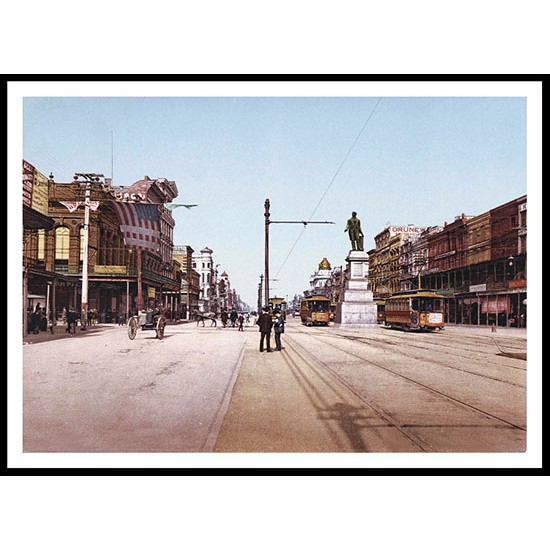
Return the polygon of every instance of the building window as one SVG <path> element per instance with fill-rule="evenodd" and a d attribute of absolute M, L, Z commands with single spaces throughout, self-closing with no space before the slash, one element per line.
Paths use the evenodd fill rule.
<path fill-rule="evenodd" d="M 38 261 L 43 262 L 45 261 L 45 230 L 43 229 L 39 229 L 37 234 L 38 236 L 38 241 L 37 246 L 38 244 L 37 259 Z"/>
<path fill-rule="evenodd" d="M 58 227 L 55 231 L 55 243 L 54 266 L 55 271 L 65 273 L 68 271 L 68 267 L 70 242 L 70 230 L 66 227 Z"/>
<path fill-rule="evenodd" d="M 70 233 L 68 228 L 64 227 L 58 227 L 55 232 L 55 260 L 69 260 L 69 251 Z"/>

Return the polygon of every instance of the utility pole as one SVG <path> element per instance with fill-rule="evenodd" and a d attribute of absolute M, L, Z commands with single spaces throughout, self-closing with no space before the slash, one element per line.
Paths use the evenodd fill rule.
<path fill-rule="evenodd" d="M 258 298 L 257 307 L 258 315 L 259 315 L 262 309 L 262 290 L 264 274 L 260 274 L 260 279 L 258 291 Z"/>
<path fill-rule="evenodd" d="M 269 234 L 270 214 L 270 203 L 269 199 L 266 199 L 264 204 L 265 212 L 264 210 L 265 224 L 265 267 L 264 272 L 266 284 L 265 285 L 265 291 L 264 304 L 266 308 L 269 301 Z"/>
<path fill-rule="evenodd" d="M 334 224 L 334 222 L 326 221 L 276 221 L 270 220 L 270 203 L 269 199 L 266 199 L 264 204 L 265 230 L 265 281 L 266 281 L 264 294 L 265 306 L 267 306 L 269 302 L 269 229 L 269 225 L 273 223 L 286 224 L 293 224 L 300 223 L 306 226 L 309 224 Z"/>
<path fill-rule="evenodd" d="M 85 189 L 84 202 L 85 211 L 84 218 L 83 236 L 82 277 L 81 315 L 81 330 L 86 330 L 87 324 L 88 302 L 88 259 L 89 237 L 89 230 L 90 208 L 97 209 L 98 204 L 90 202 L 91 189 L 90 184 L 99 182 L 104 176 L 102 174 L 75 173 L 74 179 L 75 183 L 80 184 L 79 178 L 84 178 Z"/>

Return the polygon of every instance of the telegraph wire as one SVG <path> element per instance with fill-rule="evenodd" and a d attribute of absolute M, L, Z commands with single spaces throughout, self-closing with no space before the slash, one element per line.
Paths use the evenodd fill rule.
<path fill-rule="evenodd" d="M 383 97 L 379 97 L 376 103 L 368 116 L 359 132 L 341 162 L 320 199 L 315 207 L 308 220 L 308 223 L 312 219 L 324 199 L 337 177 L 349 156 L 356 145 Z M 303 234 L 307 226 L 305 223 L 301 231 L 276 274 L 275 277 L 279 275 Z"/>

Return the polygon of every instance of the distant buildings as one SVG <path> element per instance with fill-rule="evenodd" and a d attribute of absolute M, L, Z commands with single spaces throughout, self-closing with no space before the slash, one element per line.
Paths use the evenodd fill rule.
<path fill-rule="evenodd" d="M 476 216 L 457 215 L 451 223 L 445 222 L 442 226 L 422 227 L 411 225 L 386 227 L 374 237 L 376 248 L 369 250 L 369 285 L 375 299 L 380 301 L 396 292 L 421 288 L 435 290 L 445 297 L 445 323 L 527 327 L 527 196 L 525 195 Z M 319 269 L 312 277 L 306 294 L 314 292 L 330 296 L 337 302 L 347 274 L 340 268 L 332 269 L 329 280 L 319 264 Z"/>

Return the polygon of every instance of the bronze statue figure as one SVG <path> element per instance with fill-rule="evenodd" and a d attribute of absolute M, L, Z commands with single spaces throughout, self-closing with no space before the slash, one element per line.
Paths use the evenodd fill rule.
<path fill-rule="evenodd" d="M 345 230 L 344 231 L 348 233 L 352 248 L 353 251 L 363 251 L 363 233 L 361 227 L 360 220 L 356 217 L 357 213 L 352 211 L 352 217 L 348 219 Z"/>

